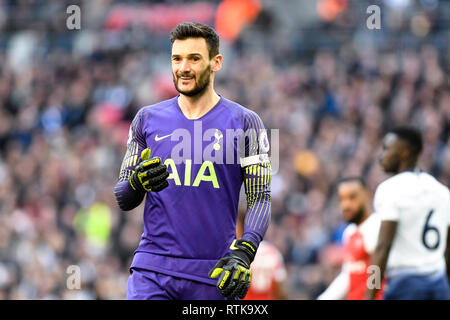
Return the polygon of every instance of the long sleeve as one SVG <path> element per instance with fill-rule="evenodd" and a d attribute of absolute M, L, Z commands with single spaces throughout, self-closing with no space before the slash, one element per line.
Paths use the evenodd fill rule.
<path fill-rule="evenodd" d="M 329 286 L 317 299 L 320 300 L 344 300 L 347 296 L 349 284 L 349 274 L 345 271 L 344 267 L 341 272 L 333 281 Z"/>
<path fill-rule="evenodd" d="M 271 200 L 270 191 L 271 167 L 270 162 L 268 162 L 245 167 L 245 187 L 247 198 L 248 207 L 244 224 L 244 229 L 243 238 L 247 239 L 258 245 L 263 238 L 266 232 L 270 222 L 271 212 Z"/>
<path fill-rule="evenodd" d="M 126 211 L 132 210 L 141 203 L 146 193 L 141 193 L 136 191 L 131 188 L 128 182 L 128 179 L 133 172 L 135 167 L 138 163 L 141 152 L 146 148 L 146 144 L 144 136 L 142 134 L 142 111 L 139 111 L 130 126 L 127 143 L 127 150 L 122 163 L 119 176 L 119 180 L 114 189 L 116 200 L 121 210 Z"/>
<path fill-rule="evenodd" d="M 260 118 L 254 113 L 250 113 L 245 120 L 246 133 L 245 152 L 245 157 L 241 158 L 241 165 L 243 169 L 244 182 L 247 199 L 247 211 L 244 223 L 244 232 L 242 238 L 252 241 L 257 247 L 265 234 L 269 225 L 271 216 L 271 198 L 270 193 L 271 171 L 271 165 L 268 155 L 269 145 L 265 128 Z"/>

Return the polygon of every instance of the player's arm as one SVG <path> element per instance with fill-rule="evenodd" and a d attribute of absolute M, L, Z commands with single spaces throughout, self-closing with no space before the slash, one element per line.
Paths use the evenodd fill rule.
<path fill-rule="evenodd" d="M 285 300 L 287 299 L 287 295 L 285 289 L 285 281 L 274 281 L 273 285 L 274 291 L 274 298 L 277 300 Z"/>
<path fill-rule="evenodd" d="M 127 150 L 122 163 L 119 176 L 119 180 L 114 189 L 116 200 L 121 210 L 126 211 L 132 210 L 140 204 L 144 198 L 146 193 L 150 191 L 159 191 L 168 186 L 166 178 L 168 177 L 167 167 L 162 163 L 159 157 L 150 158 L 151 150 L 146 147 L 146 142 L 142 132 L 142 112 L 138 112 L 130 127 L 127 144 Z"/>
<path fill-rule="evenodd" d="M 271 165 L 267 157 L 267 162 L 259 163 L 244 167 L 245 189 L 247 201 L 247 210 L 244 222 L 244 229 L 242 238 L 249 240 L 257 246 L 262 240 L 269 225 L 271 214 L 271 200 L 270 191 L 271 169 Z"/>
<path fill-rule="evenodd" d="M 376 286 L 372 289 L 368 288 L 366 292 L 365 299 L 370 300 L 375 299 L 376 296 L 380 288 L 382 281 L 383 281 L 389 254 L 397 229 L 397 221 L 391 221 L 385 220 L 381 223 L 377 245 L 371 257 L 370 261 L 370 265 L 378 266 L 379 270 L 379 277 L 378 282 L 380 286 Z"/>
<path fill-rule="evenodd" d="M 257 247 L 263 238 L 270 222 L 271 212 L 271 198 L 270 194 L 271 174 L 271 164 L 268 156 L 269 148 L 269 144 L 266 131 L 264 125 L 258 115 L 251 113 L 245 119 L 245 129 L 246 137 L 244 143 L 244 155 L 241 159 L 241 164 L 247 202 L 247 210 L 244 222 L 243 238 L 252 241 Z"/>
<path fill-rule="evenodd" d="M 236 239 L 230 247 L 231 253 L 219 260 L 209 273 L 210 278 L 218 278 L 217 286 L 223 295 L 229 298 L 233 298 L 237 296 L 243 300 L 250 286 L 251 276 L 250 265 L 254 258 L 258 247 L 264 236 L 270 222 L 271 210 L 270 185 L 271 175 L 271 166 L 267 152 L 269 149 L 267 135 L 261 120 L 254 112 L 245 119 L 246 123 L 245 128 L 246 135 L 244 145 L 244 156 L 241 160 L 241 164 L 246 196 L 247 196 L 247 210 L 245 218 L 243 234 L 241 239 Z"/>
<path fill-rule="evenodd" d="M 141 130 L 142 130 L 142 112 L 138 112 L 132 122 L 129 129 L 127 144 L 127 148 L 120 170 L 119 179 L 114 189 L 116 200 L 121 210 L 126 211 L 132 210 L 140 204 L 144 198 L 145 194 L 141 192 L 136 192 L 129 183 L 129 179 L 135 170 L 134 170 L 139 161 L 140 154 L 146 147 L 146 142 Z"/>
<path fill-rule="evenodd" d="M 374 205 L 375 213 L 378 214 L 381 222 L 379 230 L 377 243 L 373 252 L 371 255 L 370 264 L 378 267 L 380 272 L 378 281 L 379 280 L 380 287 L 383 280 L 390 251 L 397 229 L 398 222 L 400 218 L 400 211 L 397 202 L 397 193 L 394 186 L 383 183 L 378 186 L 374 196 Z M 374 299 L 380 288 L 371 289 L 367 288 L 365 296 L 365 299 Z"/>
<path fill-rule="evenodd" d="M 324 292 L 317 297 L 317 300 L 344 300 L 347 296 L 349 285 L 349 275 L 346 271 L 344 266 L 341 271 L 337 277 L 333 281 Z"/>

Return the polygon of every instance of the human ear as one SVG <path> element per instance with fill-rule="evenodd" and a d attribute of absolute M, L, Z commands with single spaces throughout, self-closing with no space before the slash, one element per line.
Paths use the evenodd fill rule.
<path fill-rule="evenodd" d="M 211 69 L 213 72 L 217 72 L 218 71 L 222 68 L 223 56 L 221 54 L 217 54 L 212 60 L 213 60 L 213 64 Z"/>

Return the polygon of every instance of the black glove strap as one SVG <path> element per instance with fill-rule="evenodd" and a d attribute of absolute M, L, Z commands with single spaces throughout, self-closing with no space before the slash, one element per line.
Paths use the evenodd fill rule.
<path fill-rule="evenodd" d="M 251 241 L 244 239 L 235 239 L 231 245 L 229 249 L 233 250 L 233 254 L 238 257 L 249 265 L 250 265 L 254 258 L 255 257 L 257 248 L 255 244 L 254 245 Z"/>

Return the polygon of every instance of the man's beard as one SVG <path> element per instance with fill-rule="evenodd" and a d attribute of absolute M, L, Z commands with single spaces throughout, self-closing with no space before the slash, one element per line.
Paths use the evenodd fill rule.
<path fill-rule="evenodd" d="M 211 66 L 207 65 L 209 66 L 199 75 L 198 81 L 199 82 L 195 81 L 195 85 L 193 89 L 187 91 L 183 91 L 179 88 L 177 84 L 177 80 L 173 74 L 173 80 L 176 90 L 180 93 L 187 96 L 191 97 L 202 94 L 206 89 L 208 86 L 210 82 L 210 80 Z M 188 74 L 183 74 L 178 77 L 179 78 L 185 76 L 191 76 Z M 196 77 L 195 80 L 197 79 Z"/>
<path fill-rule="evenodd" d="M 392 165 L 391 166 L 386 168 L 384 171 L 388 174 L 397 174 L 399 170 L 400 166 L 400 163 L 396 163 Z"/>
<path fill-rule="evenodd" d="M 400 166 L 400 161 L 395 161 L 397 162 L 391 161 L 389 165 L 390 166 L 387 166 L 383 165 L 383 162 L 381 160 L 379 161 L 384 172 L 390 174 L 397 174 L 399 170 Z"/>
<path fill-rule="evenodd" d="M 360 224 L 364 216 L 365 211 L 363 206 L 361 206 L 354 216 L 352 216 L 354 217 L 347 222 L 351 223 Z"/>

